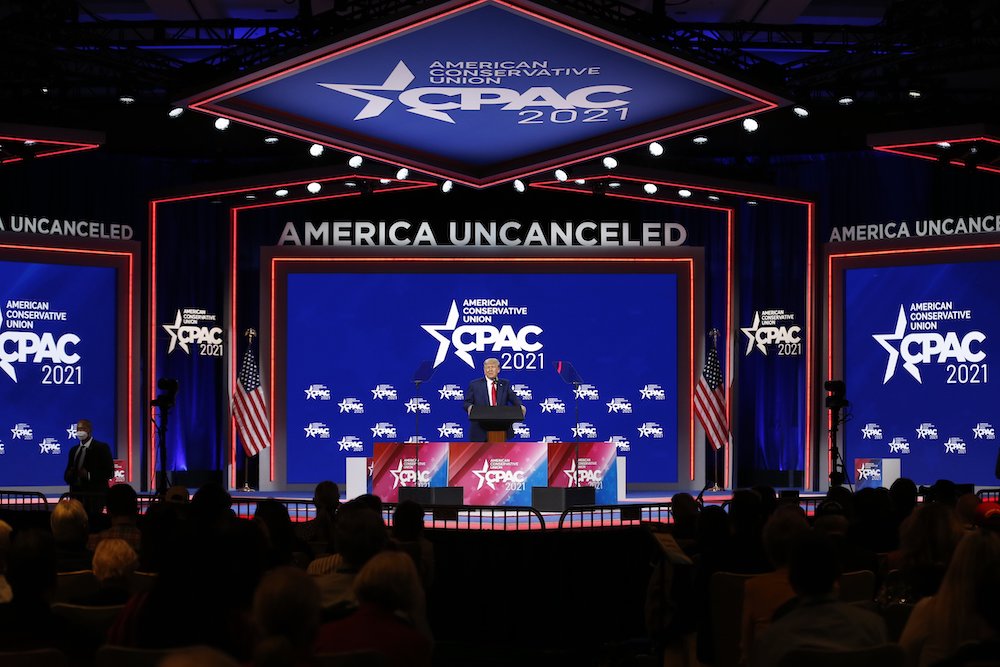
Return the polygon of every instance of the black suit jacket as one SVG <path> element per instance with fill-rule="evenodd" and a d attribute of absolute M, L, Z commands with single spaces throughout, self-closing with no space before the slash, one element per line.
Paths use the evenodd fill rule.
<path fill-rule="evenodd" d="M 78 479 L 78 471 L 75 462 L 78 450 L 81 445 L 76 445 L 70 449 L 67 465 L 64 475 L 64 480 L 69 486 L 71 492 L 106 492 L 108 488 L 108 481 L 112 478 L 114 470 L 113 456 L 108 444 L 92 439 L 85 454 L 82 466 L 89 474 L 89 479 Z"/>
<path fill-rule="evenodd" d="M 465 393 L 464 405 L 467 412 L 474 405 L 490 405 L 486 377 L 480 377 L 471 382 Z M 510 382 L 503 379 L 497 378 L 497 405 L 505 405 L 522 406 L 522 402 L 512 389 Z M 473 442 L 486 442 L 487 435 L 478 422 L 470 420 L 469 433 L 469 440 Z M 509 428 L 506 436 L 508 441 L 513 440 L 513 428 Z"/>

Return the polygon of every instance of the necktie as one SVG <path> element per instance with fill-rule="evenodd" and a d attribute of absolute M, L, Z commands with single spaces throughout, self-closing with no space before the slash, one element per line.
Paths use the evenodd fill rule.
<path fill-rule="evenodd" d="M 83 464 L 86 453 L 86 446 L 81 445 L 78 450 L 76 459 L 76 463 L 75 467 L 78 470 L 83 467 Z"/>
<path fill-rule="evenodd" d="M 496 406 L 497 404 L 497 384 L 495 380 L 493 380 L 492 383 L 491 405 Z"/>

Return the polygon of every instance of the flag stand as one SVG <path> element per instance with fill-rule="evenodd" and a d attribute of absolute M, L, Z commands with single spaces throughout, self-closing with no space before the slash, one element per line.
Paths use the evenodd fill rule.
<path fill-rule="evenodd" d="M 260 451 L 270 446 L 266 410 L 260 383 L 260 372 L 256 361 L 253 357 L 253 341 L 257 334 L 254 328 L 248 328 L 245 333 L 248 341 L 246 352 L 241 363 L 233 396 L 233 415 L 236 421 L 236 434 L 242 441 L 244 449 L 243 484 L 239 491 L 244 492 L 252 492 L 256 490 L 250 485 L 250 464 L 252 457 L 259 455 Z M 232 446 L 236 446 L 235 440 Z"/>
<path fill-rule="evenodd" d="M 727 404 L 717 349 L 717 344 L 720 333 L 714 327 L 706 334 L 711 340 L 711 345 L 707 348 L 705 365 L 699 381 L 695 387 L 693 400 L 695 415 L 704 429 L 706 442 L 711 444 L 714 450 L 713 479 L 710 486 L 706 485 L 705 490 L 716 492 L 724 489 L 719 483 L 721 475 L 719 465 L 719 452 L 731 438 L 728 421 Z"/>

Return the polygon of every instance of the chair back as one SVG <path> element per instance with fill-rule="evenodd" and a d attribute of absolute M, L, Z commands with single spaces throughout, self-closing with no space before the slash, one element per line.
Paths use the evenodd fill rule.
<path fill-rule="evenodd" d="M 57 574 L 57 582 L 53 602 L 70 602 L 76 599 L 97 593 L 99 586 L 98 582 L 92 570 L 79 570 L 81 571 L 63 572 Z"/>
<path fill-rule="evenodd" d="M 162 659 L 178 649 L 143 649 L 111 645 L 103 645 L 97 651 L 95 663 L 96 667 L 157 667 Z"/>
<path fill-rule="evenodd" d="M 844 573 L 840 576 L 839 587 L 839 600 L 846 602 L 862 602 L 873 601 L 875 594 L 875 573 L 869 570 L 862 570 L 860 571 Z"/>
<path fill-rule="evenodd" d="M 350 652 L 331 654 L 318 654 L 313 657 L 313 664 L 317 667 L 385 667 L 389 664 L 387 658 L 382 654 L 372 651 L 358 651 L 354 652 Z"/>
<path fill-rule="evenodd" d="M 714 652 L 714 667 L 736 667 L 740 659 L 740 652 L 744 587 L 746 581 L 756 575 L 725 572 L 717 572 L 712 575 L 710 582 L 710 604 Z"/>
<path fill-rule="evenodd" d="M 95 646 L 102 643 L 112 625 L 126 605 L 93 606 L 62 603 L 54 603 L 51 608 L 53 613 L 67 620 L 71 626 L 83 632 L 88 636 L 97 640 Z"/>
<path fill-rule="evenodd" d="M 149 572 L 133 571 L 129 578 L 129 586 L 130 592 L 134 595 L 140 593 L 149 592 L 152 588 L 156 581 L 158 576 L 156 572 Z"/>
<path fill-rule="evenodd" d="M 886 644 L 868 648 L 853 650 L 794 649 L 787 653 L 778 663 L 778 667 L 904 667 L 905 655 L 902 648 L 897 644 Z"/>
<path fill-rule="evenodd" d="M 36 649 L 36 650 L 0 652 L 0 665 L 7 667 L 68 667 L 68 657 L 57 649 Z"/>

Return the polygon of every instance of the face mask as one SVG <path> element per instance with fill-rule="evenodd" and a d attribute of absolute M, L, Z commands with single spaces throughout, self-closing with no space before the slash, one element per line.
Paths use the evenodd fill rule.
<path fill-rule="evenodd" d="M 86 441 L 90 436 L 89 432 L 82 430 L 77 430 L 77 439 L 81 442 Z"/>

